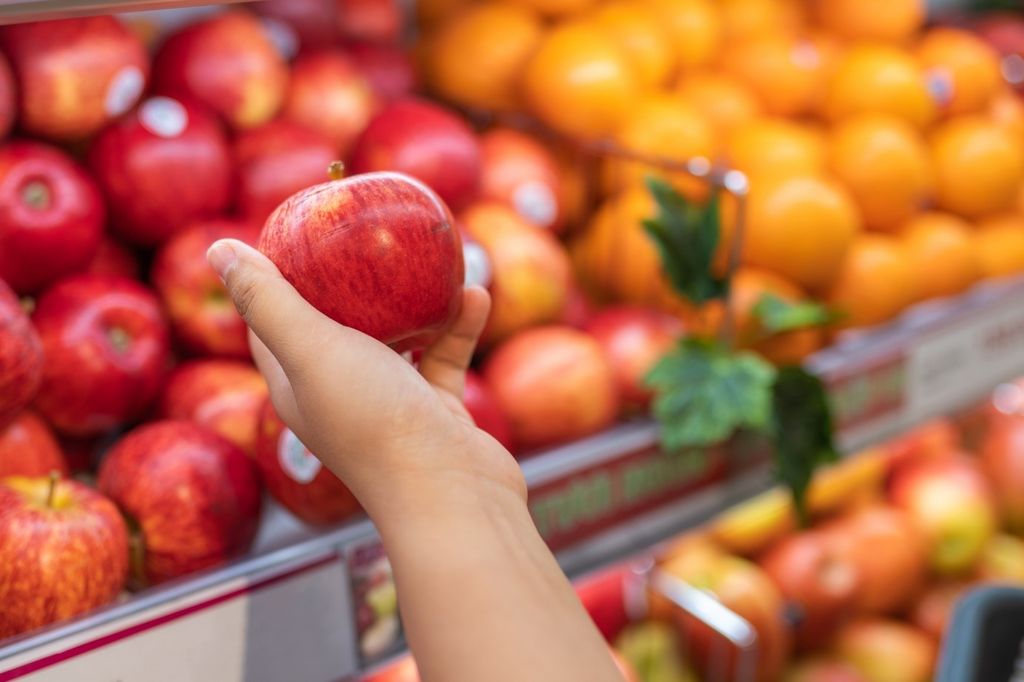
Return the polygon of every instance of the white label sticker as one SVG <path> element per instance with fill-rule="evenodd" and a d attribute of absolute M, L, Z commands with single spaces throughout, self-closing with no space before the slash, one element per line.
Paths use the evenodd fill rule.
<path fill-rule="evenodd" d="M 134 65 L 124 67 L 117 72 L 111 80 L 107 89 L 104 101 L 105 110 L 108 116 L 115 117 L 127 112 L 137 101 L 144 89 L 145 81 L 142 71 Z"/>
<path fill-rule="evenodd" d="M 928 70 L 925 74 L 926 87 L 936 104 L 941 108 L 947 107 L 952 100 L 954 93 L 954 84 L 952 76 L 950 72 L 943 68 L 936 67 Z"/>
<path fill-rule="evenodd" d="M 550 227 L 555 220 L 558 213 L 557 200 L 549 186 L 539 181 L 528 181 L 518 186 L 513 193 L 512 199 L 516 211 L 530 222 L 541 227 Z"/>
<path fill-rule="evenodd" d="M 476 285 L 486 287 L 490 286 L 492 279 L 492 269 L 489 258 L 486 252 L 480 245 L 470 242 L 463 242 L 463 253 L 465 273 L 464 284 L 468 286 Z"/>
<path fill-rule="evenodd" d="M 142 125 L 151 133 L 160 137 L 171 138 L 178 136 L 184 131 L 188 124 L 188 115 L 183 105 L 174 99 L 163 97 L 155 97 L 146 101 L 139 109 L 139 119 Z"/>
<path fill-rule="evenodd" d="M 301 484 L 307 484 L 313 481 L 322 468 L 322 464 L 302 443 L 290 429 L 285 428 L 279 438 L 278 455 L 278 460 L 282 469 L 291 479 Z"/>

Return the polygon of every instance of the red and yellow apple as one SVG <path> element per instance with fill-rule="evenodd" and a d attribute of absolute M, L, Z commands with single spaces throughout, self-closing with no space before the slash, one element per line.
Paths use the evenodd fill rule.
<path fill-rule="evenodd" d="M 0 427 L 0 478 L 11 476 L 23 476 L 28 477 L 47 476 L 54 472 L 65 476 L 69 473 L 67 464 L 56 438 L 46 423 L 30 410 L 23 410 L 5 427 Z"/>
<path fill-rule="evenodd" d="M 495 128 L 480 136 L 482 171 L 480 198 L 502 202 L 512 207 L 521 217 L 534 226 L 559 232 L 565 227 L 565 212 L 561 204 L 562 191 L 560 170 L 555 156 L 536 139 L 523 132 L 509 128 Z"/>
<path fill-rule="evenodd" d="M 869 682 L 931 682 L 938 651 L 936 643 L 924 632 L 898 621 L 882 619 L 868 619 L 849 624 L 837 635 L 834 648 L 839 657 L 853 665 Z"/>
<path fill-rule="evenodd" d="M 1024 417 L 1015 415 L 994 415 L 988 422 L 988 426 L 980 447 L 981 462 L 995 496 L 1002 521 L 1006 528 L 1016 533 L 1024 533 Z"/>
<path fill-rule="evenodd" d="M 976 566 L 974 575 L 980 580 L 1024 584 L 1024 539 L 1005 533 L 997 533 L 987 544 Z"/>
<path fill-rule="evenodd" d="M 19 300 L 12 290 L 0 279 L 0 428 L 8 422 L 33 399 L 41 383 L 44 363 L 43 349 L 39 335 L 22 308 Z"/>

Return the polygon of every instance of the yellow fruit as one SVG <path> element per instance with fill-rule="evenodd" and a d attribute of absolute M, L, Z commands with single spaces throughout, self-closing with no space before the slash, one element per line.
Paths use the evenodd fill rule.
<path fill-rule="evenodd" d="M 721 42 L 721 18 L 717 7 L 709 0 L 642 0 L 642 3 L 651 9 L 664 29 L 669 34 L 671 43 L 674 47 L 678 64 L 682 69 L 703 66 L 712 62 L 718 54 Z"/>
<path fill-rule="evenodd" d="M 904 42 L 918 32 L 924 24 L 926 16 L 925 0 L 811 0 L 808 4 L 813 10 L 815 20 L 825 29 L 845 39 L 873 41 Z"/>
<path fill-rule="evenodd" d="M 720 0 L 723 29 L 726 42 L 734 46 L 755 38 L 766 36 L 792 36 L 802 29 L 805 23 L 802 5 L 798 0 Z"/>
<path fill-rule="evenodd" d="M 936 180 L 937 206 L 966 217 L 977 217 L 1007 209 L 1013 205 L 1024 178 L 1024 151 L 1011 133 L 996 123 L 982 116 L 965 116 L 951 119 L 937 128 L 932 137 L 932 157 Z"/>
<path fill-rule="evenodd" d="M 713 125 L 720 134 L 727 134 L 738 126 L 759 116 L 762 112 L 762 107 L 756 96 L 740 82 L 730 76 L 709 71 L 700 71 L 684 75 L 676 90 L 679 95 L 701 113 L 709 123 Z"/>
<path fill-rule="evenodd" d="M 825 62 L 815 43 L 809 40 L 778 36 L 765 36 L 748 40 L 733 47 L 722 61 L 723 68 L 757 94 L 767 113 L 783 116 L 794 116 L 810 112 L 816 103 L 823 87 Z"/>
<path fill-rule="evenodd" d="M 933 84 L 933 92 L 941 92 L 939 100 L 943 113 L 953 115 L 984 111 L 1003 84 L 998 53 L 984 41 L 968 31 L 945 27 L 928 30 L 917 46 L 916 54 Z"/>
<path fill-rule="evenodd" d="M 813 177 L 771 178 L 766 176 L 754 178 L 748 198 L 743 240 L 743 263 L 764 268 L 780 274 L 807 289 L 818 290 L 829 285 L 834 278 L 860 228 L 860 220 L 853 201 L 844 189 L 826 180 Z"/>
<path fill-rule="evenodd" d="M 997 215 L 980 221 L 976 224 L 974 232 L 975 247 L 982 276 L 988 278 L 1002 277 L 1024 273 L 1024 216 L 1015 212 Z"/>
<path fill-rule="evenodd" d="M 503 110 L 520 108 L 519 79 L 526 64 L 541 38 L 543 29 L 540 19 L 528 9 L 508 4 L 487 2 L 469 7 L 441 25 L 431 37 L 427 54 L 427 78 L 432 88 L 445 98 L 467 106 Z"/>
<path fill-rule="evenodd" d="M 905 52 L 893 47 L 881 45 L 859 45 L 851 48 L 840 57 L 826 92 L 823 112 L 832 122 L 858 113 L 881 113 L 897 116 L 922 129 L 932 122 L 937 115 L 936 106 L 918 62 Z"/>
<path fill-rule="evenodd" d="M 535 115 L 557 131 L 572 137 L 594 138 L 607 136 L 615 131 L 635 104 L 639 94 L 638 80 L 626 56 L 614 41 L 595 26 L 579 23 L 569 23 L 552 29 L 543 39 L 527 65 L 523 77 L 523 91 L 527 104 Z"/>
<path fill-rule="evenodd" d="M 826 167 L 827 151 L 824 137 L 813 129 L 784 119 L 758 118 L 737 127 L 729 137 L 726 147 L 726 161 L 730 167 L 744 172 L 753 178 L 762 176 L 776 178 L 790 176 L 817 175 L 823 173 Z"/>
<path fill-rule="evenodd" d="M 659 21 L 659 17 L 652 8 L 626 0 L 616 0 L 598 6 L 588 17 L 618 44 L 629 60 L 642 85 L 651 88 L 665 84 L 674 73 L 676 62 L 676 56 L 670 34 Z M 502 38 L 501 42 L 506 39 L 502 32 Z"/>
<path fill-rule="evenodd" d="M 934 212 L 917 215 L 902 227 L 901 235 L 917 284 L 917 292 L 920 300 L 954 295 L 963 292 L 981 277 L 981 269 L 970 226 L 962 220 L 952 215 Z"/>
<path fill-rule="evenodd" d="M 841 122 L 833 129 L 830 140 L 829 166 L 834 175 L 845 184 L 857 203 L 866 226 L 878 230 L 894 230 L 918 212 L 932 194 L 934 184 L 928 147 L 920 133 L 904 121 L 890 116 L 868 114 L 849 118 Z"/>
<path fill-rule="evenodd" d="M 839 325 L 849 328 L 870 326 L 882 323 L 894 317 L 917 299 L 915 274 L 904 246 L 893 237 L 875 234 L 863 234 L 855 240 L 842 262 L 834 282 L 827 295 L 828 302 L 844 316 Z"/>

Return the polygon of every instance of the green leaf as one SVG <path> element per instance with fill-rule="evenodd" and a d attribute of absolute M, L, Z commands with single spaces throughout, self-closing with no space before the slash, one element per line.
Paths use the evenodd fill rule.
<path fill-rule="evenodd" d="M 766 333 L 773 334 L 800 329 L 827 325 L 839 319 L 840 315 L 835 311 L 820 303 L 813 301 L 790 302 L 770 293 L 764 293 L 757 301 L 752 311 L 755 318 Z"/>
<path fill-rule="evenodd" d="M 682 296 L 697 304 L 725 297 L 728 291 L 728 279 L 714 276 L 713 263 L 720 238 L 719 198 L 715 192 L 705 207 L 687 201 L 672 185 L 658 178 L 648 177 L 647 186 L 658 207 L 658 214 L 654 217 L 643 221 L 643 226 L 658 248 L 664 269 L 672 285 Z"/>
<path fill-rule="evenodd" d="M 806 503 L 806 492 L 817 467 L 835 461 L 838 457 L 834 444 L 832 416 L 825 388 L 820 379 L 800 367 L 785 367 L 778 371 L 772 391 L 772 438 L 776 462 L 776 475 L 790 489 L 801 521 L 806 525 L 809 521 Z"/>
<path fill-rule="evenodd" d="M 743 351 L 731 351 L 715 342 L 686 338 L 661 359 L 648 375 L 647 380 L 657 393 L 652 405 L 652 412 L 662 426 L 661 442 L 667 450 L 708 446 L 725 440 L 738 429 L 764 430 L 769 427 L 771 415 L 771 389 L 775 374 L 774 367 L 755 354 Z"/>

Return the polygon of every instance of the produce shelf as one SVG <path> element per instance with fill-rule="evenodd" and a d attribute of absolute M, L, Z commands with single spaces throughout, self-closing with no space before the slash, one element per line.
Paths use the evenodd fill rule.
<path fill-rule="evenodd" d="M 381 566 L 382 556 L 375 529 L 365 519 L 325 532 L 309 530 L 275 506 L 268 507 L 255 554 L 228 567 L 150 591 L 90 615 L 0 647 L 0 680 L 108 679 L 145 677 L 150 680 L 207 679 L 348 679 L 402 648 L 397 622 L 359 635 L 354 582 Z M 659 448 L 655 423 L 640 420 L 526 459 L 522 465 L 531 491 L 530 511 L 567 572 L 574 577 L 645 550 L 772 485 L 769 469 L 757 448 L 734 447 L 706 453 L 665 453 Z M 918 306 L 890 325 L 846 339 L 808 359 L 807 366 L 824 379 L 835 410 L 838 441 L 844 452 L 854 452 L 930 417 L 969 407 L 1003 381 L 1024 374 L 1024 277 L 981 285 L 961 297 Z"/>
<path fill-rule="evenodd" d="M 218 0 L 214 2 L 207 0 L 95 0 L 91 1 L 69 0 L 0 0 L 0 25 L 5 24 L 56 19 L 78 16 L 109 14 L 151 10 L 163 10 L 179 8 L 240 3 L 249 0 Z"/>

